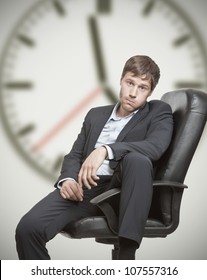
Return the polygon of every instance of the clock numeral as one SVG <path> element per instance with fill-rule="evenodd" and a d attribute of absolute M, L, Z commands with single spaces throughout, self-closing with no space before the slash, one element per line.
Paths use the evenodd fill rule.
<path fill-rule="evenodd" d="M 19 130 L 17 133 L 18 134 L 16 135 L 21 137 L 26 135 L 32 132 L 35 128 L 36 127 L 32 124 L 29 124 Z"/>
<path fill-rule="evenodd" d="M 152 0 L 148 1 L 148 2 L 144 8 L 142 12 L 143 16 L 148 16 L 152 11 L 155 6 L 156 2 L 155 0 Z"/>
<path fill-rule="evenodd" d="M 63 157 L 63 155 L 59 155 L 56 159 L 52 167 L 52 171 L 55 171 L 53 172 L 58 171 L 59 171 L 61 167 L 63 160 L 64 155 Z"/>
<path fill-rule="evenodd" d="M 63 16 L 67 13 L 66 12 L 64 8 L 60 2 L 56 0 L 52 1 L 53 5 L 55 9 L 55 10 L 59 16 Z"/>
<path fill-rule="evenodd" d="M 184 44 L 190 40 L 191 38 L 192 37 L 188 34 L 187 34 L 185 35 L 184 35 L 174 41 L 173 44 L 174 47 L 178 47 Z"/>
<path fill-rule="evenodd" d="M 196 81 L 180 81 L 176 83 L 175 86 L 177 88 L 202 88 L 204 86 L 203 83 Z"/>
<path fill-rule="evenodd" d="M 5 84 L 5 87 L 11 89 L 18 89 L 16 90 L 20 89 L 27 90 L 32 88 L 33 86 L 31 82 L 26 82 L 26 81 L 24 82 L 9 82 Z"/>
<path fill-rule="evenodd" d="M 97 0 L 97 9 L 98 13 L 110 13 L 111 11 L 111 1 L 109 0 L 104 0 L 106 1 L 101 0 Z"/>
<path fill-rule="evenodd" d="M 34 47 L 35 46 L 35 42 L 30 38 L 24 35 L 20 34 L 17 36 L 17 37 L 20 42 L 24 44 L 28 47 Z"/>

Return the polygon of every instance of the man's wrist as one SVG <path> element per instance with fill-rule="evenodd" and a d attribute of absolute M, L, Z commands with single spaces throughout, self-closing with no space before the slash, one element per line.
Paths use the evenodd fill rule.
<path fill-rule="evenodd" d="M 63 179 L 62 179 L 58 182 L 57 187 L 58 188 L 60 189 L 62 185 L 65 181 L 69 180 L 76 181 L 72 178 L 68 177 Z"/>
<path fill-rule="evenodd" d="M 107 151 L 107 155 L 105 159 L 110 160 L 114 158 L 114 156 L 111 148 L 107 145 L 103 145 L 102 147 L 104 147 Z"/>

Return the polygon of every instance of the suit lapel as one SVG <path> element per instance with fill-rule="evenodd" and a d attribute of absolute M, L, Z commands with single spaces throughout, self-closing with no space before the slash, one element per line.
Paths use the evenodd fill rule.
<path fill-rule="evenodd" d="M 99 136 L 103 128 L 110 116 L 113 110 L 114 106 L 114 105 L 106 107 L 99 113 L 99 114 L 96 119 L 94 123 L 92 133 L 91 132 L 91 137 L 89 143 L 88 151 L 89 153 L 93 150 Z"/>
<path fill-rule="evenodd" d="M 121 142 L 124 138 L 135 125 L 139 122 L 148 114 L 149 110 L 149 105 L 147 102 L 145 106 L 143 107 L 145 108 L 139 109 L 139 110 L 131 119 L 126 125 L 120 133 L 117 138 L 116 142 Z"/>

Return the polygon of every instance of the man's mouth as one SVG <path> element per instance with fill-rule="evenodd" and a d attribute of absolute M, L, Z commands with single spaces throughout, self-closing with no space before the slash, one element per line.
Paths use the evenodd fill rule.
<path fill-rule="evenodd" d="M 134 101 L 127 99 L 126 98 L 126 102 L 130 104 L 131 105 L 135 104 L 134 103 Z"/>

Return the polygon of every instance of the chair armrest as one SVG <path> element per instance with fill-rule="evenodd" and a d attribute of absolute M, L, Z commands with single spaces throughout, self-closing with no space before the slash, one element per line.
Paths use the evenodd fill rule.
<path fill-rule="evenodd" d="M 121 191 L 121 189 L 119 188 L 114 188 L 112 189 L 111 189 L 93 198 L 90 202 L 95 205 L 96 205 L 116 195 L 120 193 Z"/>
<path fill-rule="evenodd" d="M 114 234 L 117 235 L 118 231 L 118 217 L 114 209 L 111 204 L 110 205 L 109 199 L 114 197 L 115 196 L 120 193 L 121 189 L 119 188 L 113 188 L 101 194 L 94 198 L 90 201 L 91 203 L 98 206 L 101 210 L 105 216 L 109 227 Z"/>
<path fill-rule="evenodd" d="M 169 187 L 173 189 L 181 189 L 188 188 L 188 186 L 182 183 L 170 181 L 154 181 L 153 183 L 153 187 Z"/>
<path fill-rule="evenodd" d="M 121 192 L 121 188 L 113 188 L 97 196 L 90 201 L 92 204 L 96 205 L 118 194 Z M 187 188 L 187 186 L 183 184 L 178 182 L 166 181 L 154 181 L 153 183 L 153 187 L 169 187 L 174 189 L 179 188 L 177 189 L 182 189 Z"/>
<path fill-rule="evenodd" d="M 168 181 L 154 181 L 153 184 L 154 189 L 153 193 L 153 197 L 150 211 L 149 215 L 156 218 L 161 219 L 162 222 L 167 226 L 171 225 L 172 227 L 172 223 L 177 224 L 178 224 L 179 220 L 180 206 L 184 189 L 188 187 L 184 184 L 178 182 Z"/>

